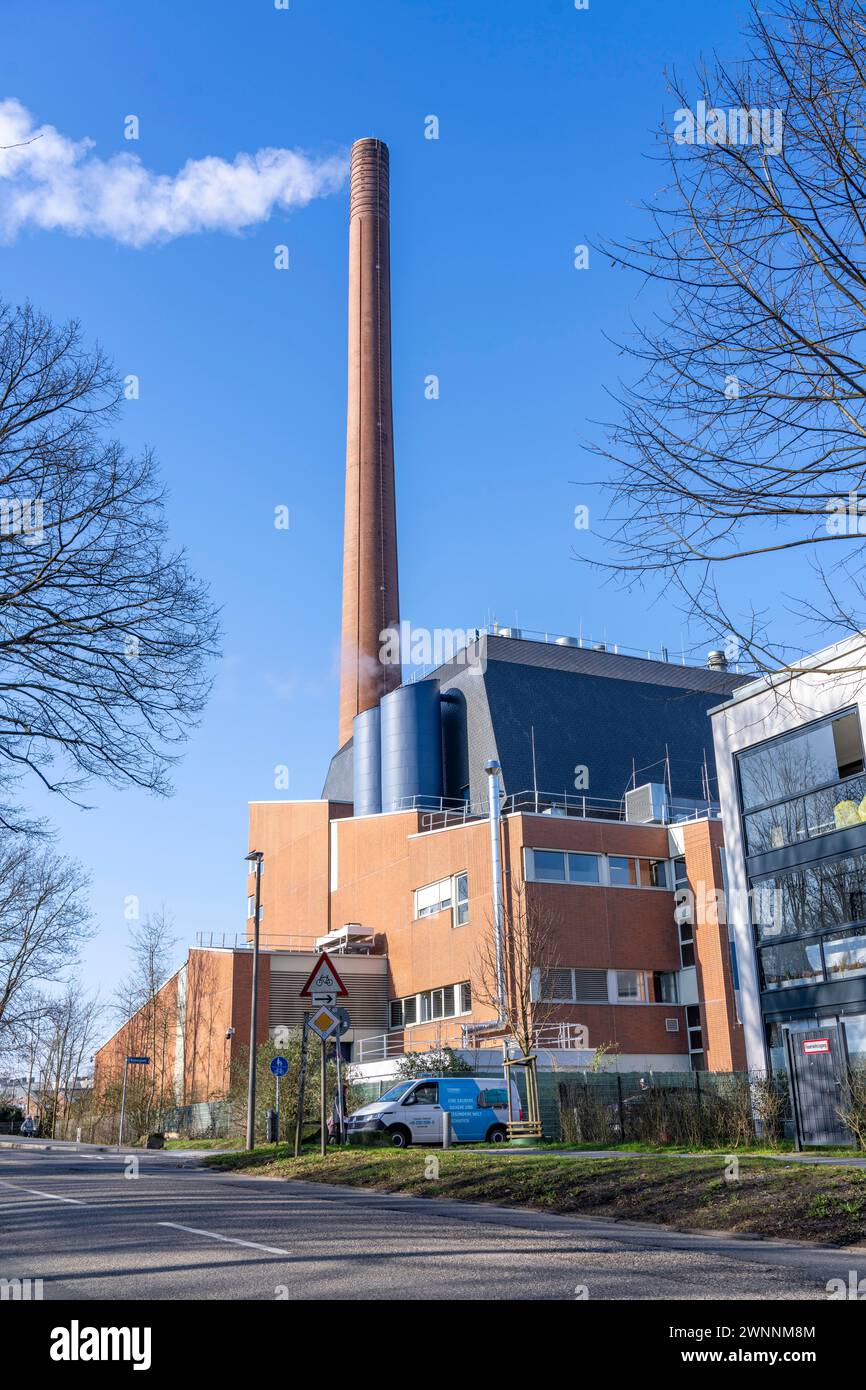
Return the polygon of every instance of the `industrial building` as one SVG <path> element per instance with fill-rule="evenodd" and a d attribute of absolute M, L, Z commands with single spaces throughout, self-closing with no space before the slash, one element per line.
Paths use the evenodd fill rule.
<path fill-rule="evenodd" d="M 572 1062 L 604 1047 L 620 1068 L 736 1070 L 746 1062 L 734 964 L 725 921 L 703 907 L 723 892 L 724 858 L 709 710 L 732 696 L 744 680 L 714 651 L 702 667 L 598 644 L 585 647 L 579 636 L 472 628 L 423 679 L 403 679 L 391 397 L 389 171 L 387 146 L 376 139 L 356 143 L 351 158 L 347 439 L 339 732 L 320 800 L 253 802 L 249 814 L 249 849 L 262 855 L 258 1035 L 277 1037 L 304 1017 L 300 988 L 320 947 L 338 954 L 352 1026 L 342 1042 L 365 1075 L 387 1074 L 403 1051 L 445 1044 L 470 1051 L 500 1048 L 505 1035 L 503 1001 L 516 987 L 514 929 L 521 914 L 547 923 L 545 959 L 530 965 L 531 1005 L 541 1066 L 565 1052 Z M 172 1060 L 185 1101 L 208 1099 L 227 1081 L 233 1050 L 248 1038 L 255 881 L 249 878 L 246 933 L 239 940 L 202 938 L 184 970 L 200 974 L 207 955 L 221 1002 L 213 1030 L 217 1055 L 204 1088 L 190 1082 L 190 1008 L 181 993 Z M 497 958 L 493 989 L 483 969 L 492 941 Z"/>

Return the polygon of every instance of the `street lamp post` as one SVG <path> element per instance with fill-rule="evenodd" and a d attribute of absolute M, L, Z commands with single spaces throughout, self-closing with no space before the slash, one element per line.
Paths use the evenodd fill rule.
<path fill-rule="evenodd" d="M 259 956 L 259 942 L 261 879 L 263 852 L 253 851 L 246 856 L 247 861 L 255 864 L 255 894 L 253 948 L 251 1013 L 247 1119 L 246 1134 L 246 1147 L 249 1151 L 254 1147 L 255 1137 L 256 1069 L 256 1045 L 257 1023 Z"/>

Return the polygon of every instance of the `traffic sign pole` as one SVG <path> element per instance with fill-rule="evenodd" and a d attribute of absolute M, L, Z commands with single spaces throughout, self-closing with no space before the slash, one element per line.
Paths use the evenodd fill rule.
<path fill-rule="evenodd" d="M 326 1157 L 327 1133 L 327 1077 L 326 1054 L 327 1041 L 325 1035 L 321 1039 L 321 1095 L 320 1118 L 321 1122 L 320 1153 L 322 1157 Z"/>
<path fill-rule="evenodd" d="M 305 1098 L 306 1075 L 308 1051 L 308 1022 L 309 1014 L 305 1012 L 303 1018 L 298 1099 L 295 1129 L 294 1152 L 294 1157 L 298 1158 L 300 1154 Z"/>

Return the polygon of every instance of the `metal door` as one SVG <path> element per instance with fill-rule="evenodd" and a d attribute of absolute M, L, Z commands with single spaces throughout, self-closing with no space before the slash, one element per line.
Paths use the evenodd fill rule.
<path fill-rule="evenodd" d="M 846 1059 L 838 1025 L 826 1024 L 799 1031 L 791 1030 L 788 1035 L 789 1069 L 791 1075 L 797 1119 L 802 1143 L 812 1145 L 850 1144 L 852 1137 L 839 1114 L 845 1094 Z"/>

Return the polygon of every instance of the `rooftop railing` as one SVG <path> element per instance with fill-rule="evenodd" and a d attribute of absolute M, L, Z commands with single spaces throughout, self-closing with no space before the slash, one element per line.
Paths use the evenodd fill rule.
<path fill-rule="evenodd" d="M 259 942 L 261 951 L 284 951 L 316 953 L 316 937 L 264 932 L 260 931 Z M 253 942 L 243 933 L 207 931 L 199 931 L 196 935 L 196 946 L 203 949 L 252 950 Z"/>
<path fill-rule="evenodd" d="M 625 798 L 615 800 L 565 792 L 546 792 L 536 789 L 527 789 L 502 797 L 502 814 L 529 814 L 597 820 L 626 821 Z M 462 802 L 455 799 L 414 796 L 402 799 L 396 808 L 400 811 L 416 811 L 421 813 L 421 824 L 424 831 L 453 827 L 489 816 L 488 802 Z M 632 824 L 677 824 L 709 817 L 718 818 L 720 811 L 718 804 L 713 802 L 699 803 L 674 799 L 667 802 L 664 820 L 656 822 L 631 821 Z"/>

